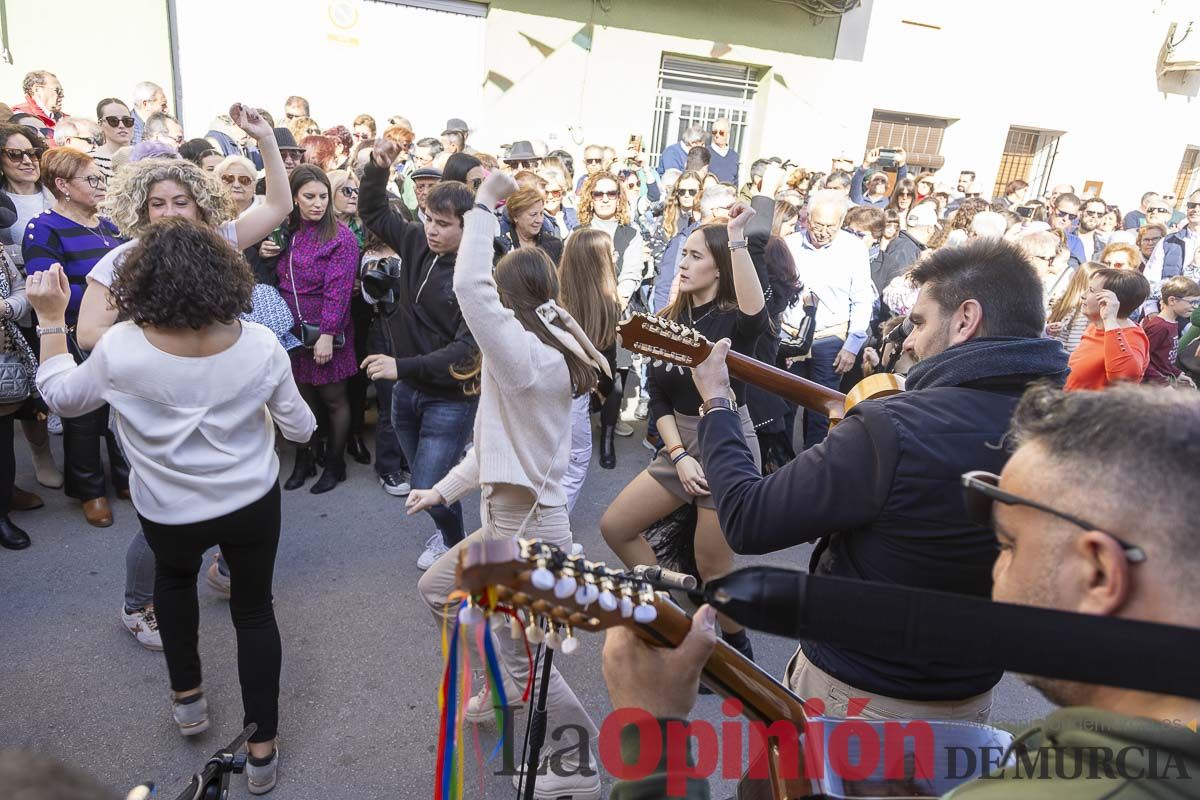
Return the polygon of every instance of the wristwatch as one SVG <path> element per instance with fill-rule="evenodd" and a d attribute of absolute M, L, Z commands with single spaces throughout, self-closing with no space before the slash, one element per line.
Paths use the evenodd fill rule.
<path fill-rule="evenodd" d="M 730 240 L 728 243 L 728 248 L 731 252 L 740 249 L 744 249 L 748 247 L 748 241 L 744 239 L 740 240 Z"/>
<path fill-rule="evenodd" d="M 712 411 L 722 409 L 737 413 L 733 400 L 727 397 L 716 397 L 707 400 L 699 407 L 699 416 L 703 417 Z"/>
<path fill-rule="evenodd" d="M 70 328 L 66 326 L 42 327 L 37 325 L 36 332 L 38 337 L 49 335 L 61 334 L 65 335 L 70 333 Z"/>

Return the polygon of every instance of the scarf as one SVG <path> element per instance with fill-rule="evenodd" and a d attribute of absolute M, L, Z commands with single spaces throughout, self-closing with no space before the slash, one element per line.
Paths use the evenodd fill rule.
<path fill-rule="evenodd" d="M 602 372 L 607 377 L 612 378 L 608 362 L 589 339 L 573 317 L 556 303 L 553 298 L 537 307 L 536 312 L 546 329 L 560 344 L 572 353 Z"/>
<path fill-rule="evenodd" d="M 960 386 L 977 381 L 1009 377 L 1023 377 L 1032 380 L 1046 377 L 1061 386 L 1065 381 L 1068 370 L 1066 353 L 1060 341 L 1046 338 L 998 337 L 981 337 L 956 345 L 934 356 L 919 362 L 909 370 L 906 380 L 906 389 L 911 390 L 950 386 Z"/>
<path fill-rule="evenodd" d="M 3 324 L 3 330 L 5 341 L 4 351 L 14 354 L 17 358 L 28 377 L 31 388 L 36 386 L 36 377 L 38 366 L 38 360 L 13 319 L 4 319 Z M 0 298 L 6 299 L 10 297 L 12 292 L 11 277 L 16 271 L 6 254 L 0 254 Z"/>

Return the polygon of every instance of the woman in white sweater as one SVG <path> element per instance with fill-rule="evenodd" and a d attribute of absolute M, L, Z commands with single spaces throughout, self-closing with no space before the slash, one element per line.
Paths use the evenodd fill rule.
<path fill-rule="evenodd" d="M 128 255 L 110 290 L 123 321 L 108 329 L 87 360 L 77 365 L 67 351 L 64 315 L 70 293 L 67 278 L 59 265 L 30 276 L 26 292 L 40 319 L 41 349 L 37 385 L 48 407 L 64 416 L 78 416 L 108 403 L 113 411 L 112 425 L 131 468 L 129 489 L 155 560 L 154 600 L 172 689 L 173 716 L 183 736 L 201 733 L 209 727 L 197 645 L 198 609 L 196 582 L 204 551 L 218 544 L 233 576 L 230 612 L 237 636 L 239 673 L 246 723 L 255 722 L 258 730 L 250 739 L 247 772 L 250 793 L 262 794 L 274 787 L 278 760 L 276 747 L 281 644 L 272 605 L 271 585 L 280 529 L 279 461 L 273 447 L 276 424 L 289 441 L 308 442 L 316 422 L 293 380 L 290 359 L 269 328 L 237 318 L 250 308 L 254 280 L 242 256 L 211 227 L 180 218 L 156 222 Z"/>
<path fill-rule="evenodd" d="M 474 542 L 517 536 L 540 539 L 568 549 L 572 544 L 563 479 L 569 463 L 572 398 L 588 394 L 597 382 L 597 369 L 608 372 L 607 364 L 571 316 L 554 302 L 560 291 L 553 262 L 539 247 L 521 248 L 508 254 L 492 269 L 494 218 L 489 211 L 518 187 L 512 179 L 498 172 L 488 177 L 475 196 L 480 206 L 466 213 L 453 284 L 464 317 L 481 351 L 479 406 L 474 425 L 474 445 L 460 464 L 431 489 L 412 491 L 407 502 L 410 515 L 434 505 L 454 502 L 478 486 L 482 488 L 481 518 L 483 527 L 444 554 L 420 579 L 418 591 L 437 615 L 449 614 L 448 595 L 454 589 L 459 550 Z M 564 725 L 580 725 L 594 742 L 598 729 L 557 670 L 552 667 L 547 702 L 549 731 Z M 600 789 L 598 773 L 582 774 L 578 763 L 570 763 L 537 778 L 536 798 L 597 796 Z M 530 670 L 523 643 L 505 635 L 498 637 L 508 697 L 519 700 Z M 487 721 L 494 713 L 486 690 L 468 701 L 467 716 L 471 721 Z"/>

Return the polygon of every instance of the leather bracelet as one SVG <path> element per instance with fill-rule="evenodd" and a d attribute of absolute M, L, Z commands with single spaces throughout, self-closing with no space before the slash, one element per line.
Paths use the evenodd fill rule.
<path fill-rule="evenodd" d="M 36 329 L 37 336 L 40 337 L 48 335 L 55 335 L 59 334 L 66 335 L 70 332 L 70 328 L 66 326 L 43 327 L 39 326 Z"/>
<path fill-rule="evenodd" d="M 679 444 L 675 446 L 668 449 L 668 456 L 672 455 L 676 450 L 685 449 L 685 445 Z"/>

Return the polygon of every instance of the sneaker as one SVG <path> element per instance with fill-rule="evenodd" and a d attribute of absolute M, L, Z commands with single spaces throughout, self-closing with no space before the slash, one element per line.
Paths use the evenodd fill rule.
<path fill-rule="evenodd" d="M 254 765 L 248 756 L 245 767 L 245 773 L 247 777 L 248 789 L 251 794 L 260 795 L 270 792 L 275 786 L 277 781 L 280 756 L 279 744 L 276 740 L 275 748 L 268 763 L 261 766 Z"/>
<path fill-rule="evenodd" d="M 598 762 L 593 756 L 589 756 L 591 766 L 590 775 L 585 775 L 580 771 L 572 772 L 562 777 L 550 768 L 547 760 L 543 758 L 535 783 L 533 797 L 537 800 L 563 800 L 568 797 L 572 800 L 599 800 L 601 793 L 600 778 L 595 766 Z M 512 779 L 514 788 L 522 785 L 526 765 L 520 765 Z"/>
<path fill-rule="evenodd" d="M 417 565 L 420 570 L 426 570 L 434 564 L 440 556 L 446 553 L 449 549 L 444 543 L 441 532 L 436 532 L 428 538 L 423 552 L 417 560 Z"/>
<path fill-rule="evenodd" d="M 50 414 L 47 419 L 47 428 L 50 433 L 56 435 L 63 435 L 63 427 L 61 417 L 56 414 Z"/>
<path fill-rule="evenodd" d="M 400 497 L 407 496 L 411 490 L 410 484 L 404 480 L 404 474 L 400 471 L 379 476 L 379 481 L 384 491 L 390 495 Z"/>
<path fill-rule="evenodd" d="M 634 432 L 633 427 L 623 420 L 619 420 L 614 427 L 614 432 L 617 436 L 628 437 L 632 436 Z"/>
<path fill-rule="evenodd" d="M 200 699 L 194 702 L 186 704 L 172 701 L 172 715 L 182 736 L 193 736 L 202 733 L 208 729 L 209 723 L 206 698 L 201 694 Z"/>
<path fill-rule="evenodd" d="M 653 453 L 657 454 L 657 452 L 663 448 L 664 444 L 660 436 L 656 434 L 652 435 L 648 433 L 644 438 L 641 445 Z"/>
<path fill-rule="evenodd" d="M 643 421 L 647 419 L 649 414 L 648 403 L 648 396 L 642 396 L 639 400 L 635 412 L 635 418 L 638 420 Z"/>
<path fill-rule="evenodd" d="M 490 688 L 485 680 L 479 692 L 468 699 L 465 715 L 466 721 L 477 724 L 494 722 L 496 709 L 493 704 Z M 507 708 L 513 711 L 523 709 L 525 704 L 521 698 L 522 690 L 513 687 L 505 680 L 505 691 L 508 702 Z"/>
<path fill-rule="evenodd" d="M 153 607 L 149 606 L 128 612 L 123 606 L 121 618 L 125 627 L 144 648 L 154 651 L 162 651 L 163 647 Z"/>
<path fill-rule="evenodd" d="M 214 558 L 212 563 L 206 573 L 206 583 L 218 593 L 229 599 L 231 595 L 231 578 L 221 572 L 219 563 L 220 559 L 219 554 L 214 554 Z"/>

